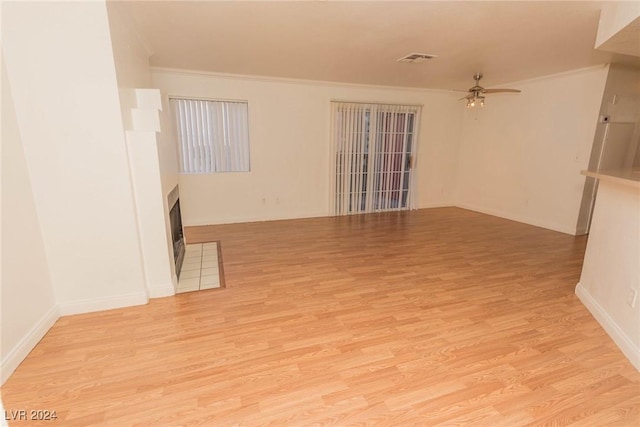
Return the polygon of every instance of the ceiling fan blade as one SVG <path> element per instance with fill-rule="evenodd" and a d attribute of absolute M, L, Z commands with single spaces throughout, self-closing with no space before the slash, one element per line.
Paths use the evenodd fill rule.
<path fill-rule="evenodd" d="M 484 93 L 488 94 L 495 93 L 521 93 L 521 90 L 513 89 L 503 89 L 498 88 L 494 89 L 486 89 L 485 88 Z"/>
<path fill-rule="evenodd" d="M 472 98 L 472 96 L 470 95 L 468 95 L 464 97 L 459 99 L 460 100 L 462 100 L 467 99 L 467 100 Z"/>

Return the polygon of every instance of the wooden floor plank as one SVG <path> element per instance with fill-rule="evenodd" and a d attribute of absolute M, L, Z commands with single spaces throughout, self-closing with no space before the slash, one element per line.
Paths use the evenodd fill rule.
<path fill-rule="evenodd" d="M 221 240 L 227 287 L 150 300 L 149 305 L 60 318 L 1 389 L 5 410 L 40 409 L 57 410 L 58 420 L 27 425 L 101 426 L 154 425 L 247 425 L 446 425 L 509 426 L 532 425 L 640 425 L 640 373 L 635 370 L 574 294 L 587 237 L 574 237 L 457 208 L 441 208 L 406 212 L 186 228 L 188 243 Z"/>

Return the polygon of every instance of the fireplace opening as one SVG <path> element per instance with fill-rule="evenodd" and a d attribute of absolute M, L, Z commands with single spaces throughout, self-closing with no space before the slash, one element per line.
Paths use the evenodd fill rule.
<path fill-rule="evenodd" d="M 174 259 L 176 274 L 179 278 L 182 265 L 185 253 L 185 247 L 183 230 L 181 216 L 178 187 L 177 186 L 169 193 L 168 200 L 170 208 L 169 212 L 171 232 L 173 248 Z"/>

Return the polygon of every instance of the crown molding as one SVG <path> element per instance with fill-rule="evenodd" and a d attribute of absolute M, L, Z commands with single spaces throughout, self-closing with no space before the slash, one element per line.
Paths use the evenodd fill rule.
<path fill-rule="evenodd" d="M 449 94 L 456 94 L 462 91 L 439 89 L 433 89 L 417 87 L 376 85 L 370 84 L 363 84 L 329 81 L 302 79 L 279 77 L 256 75 L 249 75 L 213 72 L 207 71 L 185 69 L 150 66 L 152 74 L 175 74 L 188 76 L 229 79 L 251 81 L 288 84 L 342 87 L 366 89 L 385 90 L 434 93 Z"/>

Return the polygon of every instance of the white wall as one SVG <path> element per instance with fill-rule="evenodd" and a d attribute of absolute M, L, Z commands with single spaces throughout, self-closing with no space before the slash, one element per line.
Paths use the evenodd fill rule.
<path fill-rule="evenodd" d="M 126 12 L 122 10 L 122 3 L 110 1 L 107 4 L 108 20 L 114 60 L 116 76 L 119 92 L 124 129 L 132 129 L 131 109 L 136 108 L 136 99 L 133 90 L 137 88 L 152 88 L 149 60 L 150 53 L 142 40 L 135 30 Z"/>
<path fill-rule="evenodd" d="M 601 13 L 597 35 L 595 45 L 596 48 L 601 45 L 640 16 L 640 5 L 634 1 L 625 1 L 623 2 L 613 2 L 603 5 Z"/>
<path fill-rule="evenodd" d="M 146 299 L 133 197 L 105 2 L 4 2 L 2 12 L 2 36 L 9 85 L 12 91 L 18 127 L 30 176 L 36 211 L 39 218 L 50 277 L 62 314 L 96 310 L 145 303 Z M 28 228 L 33 224 L 19 222 L 14 225 L 17 229 Z"/>
<path fill-rule="evenodd" d="M 638 56 L 640 52 L 637 41 L 639 36 L 640 3 L 636 1 L 618 1 L 616 2 L 606 2 L 602 7 L 595 44 L 596 49 Z"/>
<path fill-rule="evenodd" d="M 459 157 L 457 189 L 454 203 L 458 206 L 575 235 L 585 178 L 579 172 L 587 167 L 607 74 L 607 67 L 598 67 L 503 86 L 521 89 L 521 94 L 497 94 L 487 97 L 487 106 L 479 110 L 467 110 L 464 118 Z"/>
<path fill-rule="evenodd" d="M 598 195 L 581 276 L 576 292 L 582 301 L 623 351 L 638 370 L 640 370 L 640 190 L 637 183 L 622 184 L 604 179 L 599 182 Z M 636 291 L 635 307 L 631 307 L 628 302 Z"/>
<path fill-rule="evenodd" d="M 153 70 L 153 85 L 162 89 L 167 106 L 167 96 L 179 96 L 248 101 L 251 151 L 251 172 L 179 176 L 184 225 L 194 225 L 323 216 L 329 215 L 329 116 L 331 100 L 362 101 L 419 104 L 423 105 L 417 166 L 417 207 L 451 205 L 456 172 L 455 168 L 459 136 L 460 104 L 456 101 L 458 95 L 445 92 L 268 79 Z"/>
<path fill-rule="evenodd" d="M 136 32 L 121 4 L 116 2 L 108 2 L 107 7 L 116 75 L 120 98 L 120 104 L 129 155 L 129 164 L 134 191 L 136 212 L 140 243 L 140 250 L 144 265 L 146 287 L 151 297 L 174 295 L 174 283 L 175 269 L 173 259 L 168 208 L 166 198 L 167 192 L 163 191 L 159 150 L 158 105 L 154 102 L 155 94 L 152 88 L 149 60 L 149 53 L 144 42 Z"/>
<path fill-rule="evenodd" d="M 4 382 L 58 318 L 58 313 L 39 223 L 32 192 L 31 183 L 15 115 L 12 96 L 3 64 L 2 69 L 2 128 L 1 177 L 2 181 L 1 198 L 1 249 L 0 326 L 1 384 Z"/>

